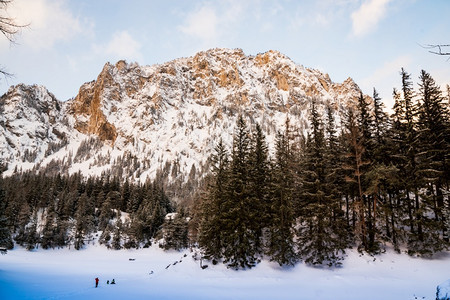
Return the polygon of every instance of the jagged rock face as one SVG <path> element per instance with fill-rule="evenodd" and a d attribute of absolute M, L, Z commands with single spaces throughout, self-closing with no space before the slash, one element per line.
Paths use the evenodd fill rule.
<path fill-rule="evenodd" d="M 117 85 L 114 81 L 110 73 L 111 66 L 107 63 L 95 82 L 85 83 L 80 89 L 77 96 L 70 107 L 71 113 L 77 117 L 75 125 L 75 129 L 83 133 L 97 135 L 102 140 L 109 140 L 113 142 L 115 141 L 117 134 L 115 127 L 108 122 L 103 112 L 104 108 L 102 108 L 102 98 L 114 100 L 119 100 L 120 95 L 117 90 Z"/>
<path fill-rule="evenodd" d="M 349 78 L 341 84 L 332 82 L 327 74 L 298 65 L 278 51 L 271 51 L 253 56 L 246 56 L 242 50 L 212 49 L 187 58 L 180 58 L 161 65 L 141 66 L 120 61 L 114 65 L 107 63 L 96 80 L 82 85 L 77 96 L 72 100 L 63 103 L 44 93 L 40 87 L 41 95 L 33 94 L 37 102 L 42 101 L 40 112 L 44 119 L 29 120 L 46 130 L 55 141 L 61 140 L 55 132 L 66 132 L 67 145 L 55 153 L 45 152 L 43 140 L 36 140 L 34 148 L 38 153 L 34 162 L 44 166 L 52 159 L 64 159 L 67 169 L 72 172 L 80 171 L 87 175 L 100 173 L 122 162 L 121 175 L 140 180 L 154 176 L 157 168 L 164 168 L 172 179 L 188 174 L 193 167 L 201 168 L 220 137 L 230 145 L 236 118 L 240 114 L 244 114 L 250 123 L 259 122 L 265 132 L 269 143 L 275 139 L 276 130 L 281 129 L 287 115 L 302 130 L 308 130 L 309 107 L 312 98 L 317 99 L 319 108 L 329 104 L 335 108 L 338 114 L 342 108 L 355 105 L 360 93 L 358 86 Z M 2 103 L 22 102 L 19 112 L 34 106 L 25 99 L 29 99 L 29 94 L 15 91 L 27 89 L 15 87 L 2 97 Z M 14 153 L 10 142 L 2 137 L 1 156 L 13 166 L 28 144 L 12 143 L 23 150 Z M 95 148 L 86 147 L 88 136 L 98 137 L 101 143 L 95 142 Z M 1 128 L 9 137 L 17 132 L 6 126 L 6 119 Z M 124 163 L 126 157 L 138 161 L 131 167 Z M 26 130 L 16 134 L 22 136 L 29 134 Z M 8 125 L 15 118 L 11 114 Z M 62 119 L 68 120 L 62 125 Z"/>
<path fill-rule="evenodd" d="M 10 88 L 8 92 L 0 98 L 0 158 L 5 162 L 16 161 L 23 162 L 34 162 L 43 158 L 46 152 L 48 154 L 54 149 L 67 141 L 67 120 L 64 119 L 63 104 L 56 99 L 53 94 L 49 93 L 44 87 L 35 85 L 31 86 L 21 84 L 14 87 Z"/>
<path fill-rule="evenodd" d="M 123 125 L 123 121 L 136 119 L 138 125 L 141 129 L 164 121 L 164 112 L 173 108 L 181 110 L 189 103 L 210 107 L 214 110 L 217 116 L 221 116 L 224 109 L 244 112 L 254 116 L 262 113 L 287 112 L 293 109 L 306 111 L 312 97 L 329 102 L 337 109 L 344 104 L 346 105 L 358 97 L 359 89 L 349 77 L 343 84 L 333 83 L 328 75 L 315 70 L 310 70 L 296 64 L 279 52 L 272 51 L 254 56 L 245 56 L 242 50 L 215 49 L 201 52 L 193 57 L 175 60 L 162 65 L 143 67 L 121 61 L 114 66 L 107 63 L 96 81 L 84 84 L 71 106 L 76 122 L 76 127 L 80 132 L 96 134 L 103 139 L 114 141 L 118 135 L 130 138 L 130 134 Z M 140 113 L 131 111 L 143 105 L 144 109 Z M 124 115 L 120 108 L 130 112 L 130 116 Z"/>

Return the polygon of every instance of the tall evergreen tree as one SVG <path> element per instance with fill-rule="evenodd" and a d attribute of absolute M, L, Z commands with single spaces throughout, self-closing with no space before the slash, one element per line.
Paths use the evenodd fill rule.
<path fill-rule="evenodd" d="M 46 249 L 53 248 L 54 248 L 55 244 L 55 227 L 56 215 L 53 203 L 50 203 L 47 208 L 46 213 L 46 219 L 42 233 L 41 244 L 42 248 Z"/>
<path fill-rule="evenodd" d="M 90 240 L 92 239 L 91 235 L 95 229 L 94 226 L 94 208 L 91 201 L 85 192 L 78 199 L 77 204 L 77 208 L 75 216 L 76 225 L 75 226 L 74 245 L 75 249 L 80 250 L 85 244 L 85 240 Z"/>
<path fill-rule="evenodd" d="M 411 75 L 402 68 L 401 72 L 402 80 L 402 85 L 404 114 L 403 119 L 404 127 L 403 140 L 399 141 L 401 153 L 403 156 L 402 164 L 399 169 L 404 172 L 403 177 L 405 188 L 404 193 L 407 203 L 408 213 L 410 220 L 410 233 L 408 237 L 408 251 L 413 254 L 425 245 L 423 228 L 424 224 L 423 214 L 424 212 L 422 202 L 419 193 L 420 188 L 423 183 L 418 173 L 417 157 L 418 147 L 418 137 L 416 125 L 414 120 L 417 114 L 417 106 L 414 105 L 414 91 L 412 85 Z M 412 200 L 409 193 L 413 193 L 414 197 Z"/>
<path fill-rule="evenodd" d="M 294 232 L 295 220 L 293 201 L 295 184 L 293 163 L 294 157 L 292 147 L 292 142 L 290 136 L 290 123 L 288 117 L 285 124 L 285 131 L 277 133 L 275 159 L 273 165 L 270 198 L 271 202 L 270 211 L 270 220 L 269 235 L 267 245 L 267 254 L 271 260 L 279 263 L 279 265 L 294 265 L 297 260 L 294 241 L 295 231 Z"/>
<path fill-rule="evenodd" d="M 163 226 L 163 233 L 164 243 L 162 247 L 167 250 L 170 249 L 180 250 L 188 247 L 188 224 L 186 211 L 181 207 L 177 212 L 173 219 L 166 220 Z"/>
<path fill-rule="evenodd" d="M 8 219 L 6 215 L 6 209 L 7 205 L 6 201 L 5 192 L 3 188 L 3 183 L 1 171 L 0 172 L 0 247 L 3 247 L 7 249 L 12 249 L 14 245 L 12 239 L 9 224 Z M 0 170 L 2 166 L 0 164 Z"/>
<path fill-rule="evenodd" d="M 427 189 L 427 193 L 421 195 L 423 215 L 422 215 L 425 247 L 430 249 L 429 251 L 433 252 L 441 250 L 443 243 L 439 238 L 439 231 L 442 230 L 444 238 L 448 241 L 448 236 L 445 215 L 443 212 L 445 208 L 444 197 L 446 181 L 445 178 L 445 171 L 448 167 L 447 162 L 450 148 L 449 126 L 447 117 L 448 113 L 443 103 L 443 97 L 441 91 L 430 74 L 423 70 L 420 75 L 419 92 L 418 125 L 417 123 L 418 137 L 418 175 L 426 181 L 424 183 Z M 429 218 L 431 211 L 434 211 L 434 219 Z"/>
<path fill-rule="evenodd" d="M 269 193 L 270 167 L 268 153 L 268 149 L 262 129 L 259 124 L 256 124 L 251 140 L 248 166 L 249 182 L 248 180 L 249 194 L 249 210 L 254 213 L 254 221 L 251 226 L 255 226 L 251 230 L 256 233 L 255 247 L 257 252 L 262 252 L 262 245 L 263 231 L 269 227 L 270 221 L 270 208 Z"/>
<path fill-rule="evenodd" d="M 257 262 L 259 254 L 256 245 L 257 245 L 258 233 L 253 229 L 257 226 L 253 225 L 260 220 L 256 219 L 257 212 L 253 210 L 255 206 L 251 202 L 250 191 L 247 185 L 249 181 L 249 167 L 250 139 L 246 123 L 242 115 L 240 115 L 237 120 L 233 142 L 232 155 L 232 159 L 230 165 L 229 182 L 227 192 L 227 200 L 224 204 L 224 209 L 223 240 L 224 250 L 223 254 L 225 263 L 232 268 L 245 268 L 254 266 Z"/>
<path fill-rule="evenodd" d="M 346 171 L 346 181 L 350 183 L 349 187 L 352 195 L 355 199 L 352 205 L 353 221 L 354 232 L 358 243 L 358 249 L 363 250 L 370 251 L 367 236 L 366 211 L 365 213 L 364 197 L 363 176 L 365 173 L 365 168 L 368 164 L 368 162 L 364 160 L 364 155 L 365 149 L 362 142 L 362 134 L 357 124 L 357 119 L 354 110 L 350 108 L 347 112 L 344 135 L 346 143 L 345 147 L 347 152 L 345 161 L 343 167 Z"/>
<path fill-rule="evenodd" d="M 326 143 L 322 118 L 317 109 L 315 101 L 313 101 L 311 107 L 311 118 L 310 120 L 312 127 L 306 146 L 305 158 L 302 167 L 302 194 L 300 222 L 298 233 L 299 245 L 299 253 L 306 263 L 315 265 L 318 264 L 339 265 L 342 258 L 341 254 L 345 246 L 345 235 L 339 225 L 335 223 L 338 217 L 335 213 L 337 213 L 339 208 L 340 200 L 337 195 L 332 192 L 335 188 L 333 186 L 333 182 L 328 180 L 327 175 L 328 167 L 326 164 Z"/>
<path fill-rule="evenodd" d="M 114 235 L 111 246 L 114 250 L 118 250 L 122 249 L 122 243 L 121 245 L 123 228 L 123 223 L 120 217 L 118 217 L 116 222 L 115 224 Z"/>
<path fill-rule="evenodd" d="M 337 135 L 335 116 L 335 112 L 329 104 L 326 109 L 325 140 L 324 161 L 325 169 L 325 189 L 326 193 L 330 198 L 329 208 L 331 209 L 331 213 L 332 221 L 330 225 L 335 235 L 339 238 L 339 242 L 336 247 L 339 251 L 348 246 L 351 240 L 351 232 L 347 222 L 346 221 L 346 215 L 343 209 L 345 205 L 342 200 L 344 199 L 345 193 L 345 174 L 343 169 L 344 157 L 344 148 Z"/>
<path fill-rule="evenodd" d="M 387 113 L 384 110 L 384 105 L 378 93 L 374 87 L 373 94 L 373 101 L 374 105 L 373 122 L 373 161 L 374 164 L 380 164 L 378 163 L 388 164 L 389 159 L 387 146 L 389 138 L 388 134 L 390 125 Z"/>
<path fill-rule="evenodd" d="M 222 231 L 225 213 L 224 208 L 227 197 L 229 162 L 228 153 L 222 139 L 220 139 L 211 158 L 211 179 L 207 189 L 207 194 L 201 205 L 199 236 L 199 244 L 204 252 L 204 256 L 208 259 L 219 260 L 222 256 L 224 246 L 222 240 Z"/>
<path fill-rule="evenodd" d="M 26 249 L 30 251 L 34 249 L 38 246 L 39 240 L 39 236 L 37 232 L 37 221 L 38 223 L 37 216 L 37 211 L 35 210 L 32 214 L 31 221 L 25 228 L 25 241 L 24 239 Z"/>

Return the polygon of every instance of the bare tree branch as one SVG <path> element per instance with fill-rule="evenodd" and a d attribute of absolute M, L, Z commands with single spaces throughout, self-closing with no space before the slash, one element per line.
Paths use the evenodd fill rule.
<path fill-rule="evenodd" d="M 29 25 L 20 25 L 16 23 L 14 19 L 9 16 L 6 11 L 9 4 L 11 4 L 13 0 L 0 0 L 0 32 L 10 43 L 15 44 L 15 37 L 20 31 L 20 30 Z M 0 66 L 0 74 L 7 78 L 13 75 Z"/>
<path fill-rule="evenodd" d="M 430 44 L 426 46 L 423 48 L 430 49 L 437 49 L 437 51 L 433 51 L 429 50 L 429 52 L 438 55 L 449 56 L 450 54 L 450 52 L 446 52 L 445 49 L 445 48 L 450 47 L 450 44 L 445 45 L 443 44 L 436 45 L 432 44 Z"/>

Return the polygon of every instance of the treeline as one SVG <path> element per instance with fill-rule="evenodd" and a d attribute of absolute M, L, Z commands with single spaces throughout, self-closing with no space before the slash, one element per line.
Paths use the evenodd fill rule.
<path fill-rule="evenodd" d="M 155 236 L 164 237 L 167 242 L 161 246 L 168 248 L 178 248 L 187 247 L 187 226 L 186 215 L 182 212 L 172 219 L 165 220 L 166 214 L 174 211 L 174 205 L 170 202 L 161 185 L 156 181 L 143 184 L 133 184 L 127 181 L 121 183 L 118 177 L 103 176 L 85 179 L 79 174 L 68 176 L 57 175 L 50 177 L 44 175 L 27 172 L 0 179 L 0 246 L 11 249 L 14 241 L 30 250 L 40 246 L 45 249 L 72 246 L 76 249 L 80 249 L 85 245 L 97 239 L 101 244 L 114 249 L 148 247 Z"/>
<path fill-rule="evenodd" d="M 450 130 L 448 102 L 432 78 L 425 70 L 420 73 L 418 91 L 414 90 L 410 74 L 401 69 L 402 87 L 400 91 L 394 89 L 395 106 L 393 115 L 389 118 L 375 89 L 372 102 L 361 94 L 356 107 L 348 107 L 340 116 L 338 125 L 335 111 L 328 105 L 322 115 L 318 108 L 319 99 L 313 99 L 310 108 L 310 129 L 306 135 L 287 119 L 283 130 L 277 133 L 274 155 L 270 156 L 263 132 L 259 125 L 249 129 L 243 117 L 238 117 L 231 150 L 219 140 L 212 157 L 212 172 L 205 190 L 197 202 L 196 222 L 198 243 L 205 257 L 214 263 L 222 262 L 232 268 L 251 268 L 265 256 L 282 265 L 294 265 L 299 259 L 313 265 L 320 264 L 339 265 L 347 249 L 353 247 L 371 254 L 380 253 L 388 244 L 399 252 L 404 250 L 411 255 L 428 256 L 449 248 L 449 160 Z"/>

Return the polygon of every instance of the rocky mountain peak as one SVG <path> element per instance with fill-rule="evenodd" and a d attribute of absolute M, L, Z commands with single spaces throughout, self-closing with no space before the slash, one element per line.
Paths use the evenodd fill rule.
<path fill-rule="evenodd" d="M 0 159 L 4 162 L 16 161 L 33 163 L 38 159 L 42 159 L 49 148 L 66 140 L 66 130 L 63 129 L 67 121 L 63 116 L 64 114 L 63 103 L 57 100 L 45 87 L 36 85 L 29 86 L 22 84 L 10 87 L 7 93 L 0 97 Z"/>
<path fill-rule="evenodd" d="M 28 160 L 30 168 L 39 164 L 41 168 L 50 166 L 68 172 L 81 172 L 86 175 L 97 175 L 108 170 L 120 176 L 138 180 L 154 177 L 159 169 L 164 169 L 168 180 L 185 181 L 191 169 L 201 170 L 207 167 L 207 159 L 219 137 L 231 145 L 235 121 L 239 114 L 243 114 L 249 121 L 250 126 L 257 121 L 261 125 L 270 144 L 274 140 L 276 131 L 281 128 L 287 116 L 302 130 L 307 131 L 309 127 L 309 108 L 311 99 L 318 99 L 319 110 L 329 104 L 336 109 L 336 115 L 343 108 L 356 103 L 360 93 L 359 87 L 350 78 L 342 83 L 334 83 L 328 75 L 318 70 L 309 69 L 297 64 L 281 53 L 273 50 L 253 56 L 247 55 L 240 49 L 229 49 L 217 48 L 197 53 L 190 57 L 176 59 L 160 65 L 142 66 L 121 60 L 114 64 L 106 63 L 96 80 L 83 84 L 75 98 L 66 102 L 59 102 L 43 88 L 22 86 L 16 90 L 12 89 L 2 97 L 2 102 L 15 101 L 23 103 L 16 113 L 35 117 L 27 119 L 27 127 L 20 123 L 12 111 L 2 118 L 2 135 L 0 155 L 11 167 L 18 166 L 25 167 L 21 161 L 25 151 L 33 154 Z M 35 102 L 49 104 L 31 113 Z"/>

